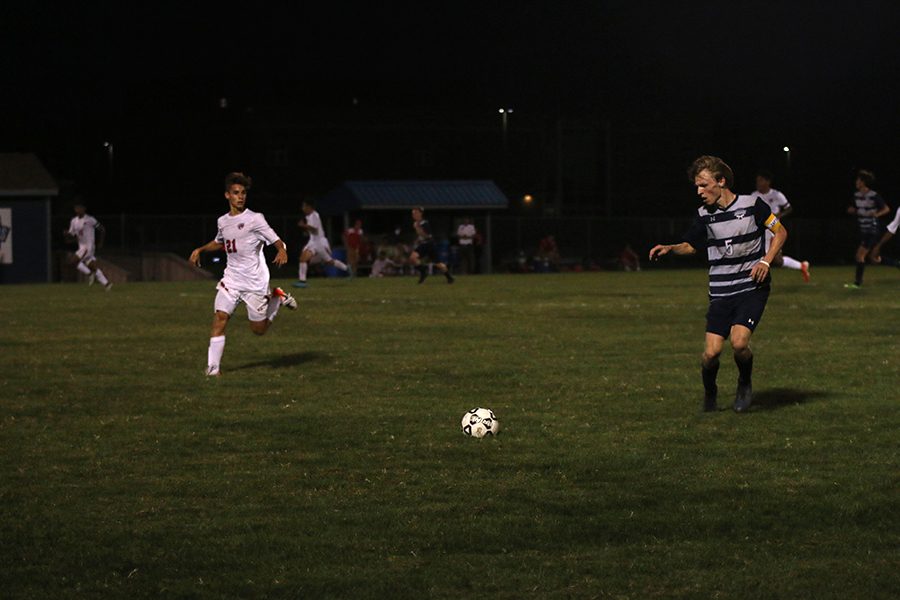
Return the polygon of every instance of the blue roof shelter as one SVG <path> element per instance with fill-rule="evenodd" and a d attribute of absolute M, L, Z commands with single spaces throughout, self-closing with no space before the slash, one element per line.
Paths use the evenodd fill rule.
<path fill-rule="evenodd" d="M 489 180 L 450 180 L 436 181 L 414 180 L 395 180 L 391 181 L 346 181 L 317 202 L 317 208 L 321 214 L 334 216 L 343 215 L 345 227 L 349 227 L 349 212 L 354 211 L 377 210 L 409 210 L 420 205 L 427 210 L 444 210 L 485 211 L 486 224 L 485 228 L 484 259 L 489 270 L 492 263 L 491 254 L 491 211 L 508 209 L 509 200 L 494 182 Z"/>

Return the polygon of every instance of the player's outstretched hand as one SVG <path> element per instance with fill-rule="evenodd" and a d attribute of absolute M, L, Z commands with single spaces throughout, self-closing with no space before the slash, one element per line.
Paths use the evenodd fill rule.
<path fill-rule="evenodd" d="M 750 275 L 752 279 L 758 283 L 762 283 L 765 279 L 769 272 L 769 268 L 765 263 L 759 262 L 752 267 Z"/>
<path fill-rule="evenodd" d="M 669 245 L 656 245 L 650 250 L 649 255 L 649 259 L 652 261 L 658 260 L 661 257 L 667 254 L 671 251 L 672 247 Z"/>
<path fill-rule="evenodd" d="M 191 254 L 189 260 L 190 263 L 197 267 L 200 267 L 200 249 L 195 249 Z"/>

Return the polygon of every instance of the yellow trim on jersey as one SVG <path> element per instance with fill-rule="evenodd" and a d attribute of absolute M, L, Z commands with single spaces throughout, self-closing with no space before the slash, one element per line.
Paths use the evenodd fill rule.
<path fill-rule="evenodd" d="M 766 219 L 765 224 L 766 228 L 775 233 L 782 228 L 780 221 L 773 213 Z"/>

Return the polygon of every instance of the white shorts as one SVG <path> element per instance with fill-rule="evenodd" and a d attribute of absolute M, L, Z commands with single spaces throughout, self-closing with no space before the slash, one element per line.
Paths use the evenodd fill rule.
<path fill-rule="evenodd" d="M 312 257 L 309 262 L 329 261 L 332 260 L 330 245 L 327 241 L 321 242 L 315 242 L 311 241 L 306 244 L 303 249 L 303 252 L 312 252 Z"/>
<path fill-rule="evenodd" d="M 94 247 L 80 246 L 79 247 L 75 254 L 79 261 L 87 265 L 88 265 L 96 259 L 94 252 Z"/>
<path fill-rule="evenodd" d="M 227 289 L 221 281 L 217 285 L 217 293 L 214 304 L 215 311 L 219 311 L 232 315 L 237 306 L 242 302 L 246 305 L 247 309 L 248 319 L 255 322 L 262 321 L 267 318 L 268 305 L 271 296 L 252 292 L 238 292 Z"/>

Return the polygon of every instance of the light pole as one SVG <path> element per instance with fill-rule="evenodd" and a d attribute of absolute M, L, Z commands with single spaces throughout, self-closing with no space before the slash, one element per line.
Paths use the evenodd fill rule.
<path fill-rule="evenodd" d="M 501 108 L 497 110 L 501 116 L 501 125 L 503 145 L 504 155 L 507 149 L 508 143 L 507 141 L 508 137 L 508 119 L 509 115 L 513 113 L 513 108 Z"/>
<path fill-rule="evenodd" d="M 790 171 L 791 165 L 791 150 L 789 146 L 785 145 L 783 148 L 783 150 L 785 154 L 786 166 L 788 171 Z"/>
<path fill-rule="evenodd" d="M 108 185 L 110 192 L 112 191 L 114 175 L 114 147 L 113 143 L 109 141 L 106 141 L 102 144 L 107 151 L 108 173 Z"/>

